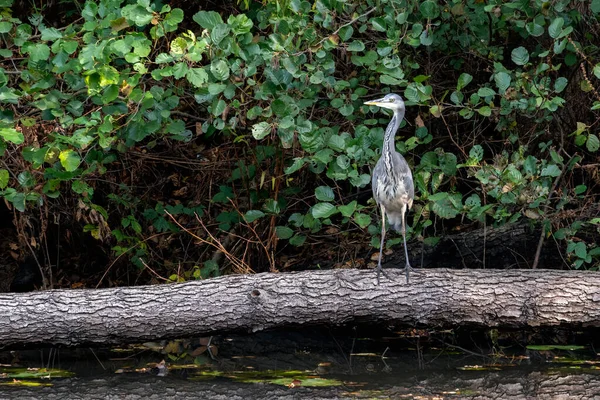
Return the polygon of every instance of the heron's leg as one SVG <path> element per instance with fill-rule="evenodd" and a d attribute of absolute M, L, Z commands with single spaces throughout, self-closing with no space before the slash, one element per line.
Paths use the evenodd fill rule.
<path fill-rule="evenodd" d="M 381 238 L 379 256 L 378 260 L 377 273 L 377 283 L 379 286 L 380 280 L 380 275 L 382 272 L 384 276 L 389 279 L 387 275 L 383 270 L 381 265 L 383 248 L 384 248 L 386 230 L 385 225 L 385 205 L 380 205 L 382 223 L 381 221 Z"/>
<path fill-rule="evenodd" d="M 409 260 L 407 248 L 406 235 L 406 224 L 405 220 L 407 207 L 405 206 L 404 206 L 401 211 L 402 223 L 402 231 L 404 246 L 406 263 L 405 270 L 407 283 L 409 283 L 409 272 L 413 269 L 410 265 Z"/>

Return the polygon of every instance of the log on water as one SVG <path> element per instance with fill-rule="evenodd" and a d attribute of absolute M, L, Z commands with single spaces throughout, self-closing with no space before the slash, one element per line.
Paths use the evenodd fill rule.
<path fill-rule="evenodd" d="M 0 341 L 4 346 L 20 344 L 51 344 L 56 345 L 109 344 L 218 334 L 243 331 L 252 332 L 268 329 L 307 325 L 377 324 L 439 327 L 464 326 L 517 328 L 551 326 L 600 327 L 600 274 L 595 272 L 540 270 L 422 270 L 412 274 L 408 285 L 402 271 L 395 269 L 386 270 L 391 280 L 383 277 L 378 287 L 373 270 L 341 270 L 308 271 L 292 273 L 225 276 L 208 280 L 164 285 L 103 289 L 57 290 L 16 294 L 8 293 L 0 294 Z"/>

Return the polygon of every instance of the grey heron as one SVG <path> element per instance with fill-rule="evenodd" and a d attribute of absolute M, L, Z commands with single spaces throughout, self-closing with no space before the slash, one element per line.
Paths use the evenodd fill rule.
<path fill-rule="evenodd" d="M 376 164 L 372 176 L 372 188 L 375 201 L 380 207 L 382 220 L 381 227 L 381 240 L 377 270 L 377 283 L 379 284 L 380 273 L 383 272 L 381 263 L 386 231 L 385 217 L 387 216 L 389 223 L 396 231 L 400 231 L 403 236 L 406 261 L 405 271 L 408 284 L 409 279 L 409 273 L 412 269 L 409 262 L 406 240 L 406 213 L 412 206 L 414 198 L 414 183 L 410 168 L 404 157 L 395 150 L 395 135 L 405 114 L 405 104 L 402 98 L 396 94 L 389 94 L 380 99 L 365 102 L 364 105 L 371 105 L 389 109 L 393 111 L 392 119 L 388 125 L 385 132 L 381 157 Z"/>

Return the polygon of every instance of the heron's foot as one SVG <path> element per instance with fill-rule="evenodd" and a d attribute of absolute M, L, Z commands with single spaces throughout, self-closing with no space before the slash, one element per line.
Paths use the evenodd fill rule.
<path fill-rule="evenodd" d="M 413 269 L 415 268 L 411 267 L 409 263 L 407 263 L 404 269 L 406 277 L 406 281 L 408 285 L 409 281 L 409 274 L 412 273 L 419 275 L 423 272 L 418 269 Z"/>
<path fill-rule="evenodd" d="M 391 280 L 391 279 L 387 273 L 384 270 L 381 265 L 382 264 L 378 264 L 377 269 L 376 267 L 377 273 L 377 285 L 381 284 L 380 283 L 380 274 L 384 274 L 382 275 L 389 280 Z"/>

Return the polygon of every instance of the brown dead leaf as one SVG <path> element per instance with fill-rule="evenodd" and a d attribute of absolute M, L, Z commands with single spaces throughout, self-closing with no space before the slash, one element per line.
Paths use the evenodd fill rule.
<path fill-rule="evenodd" d="M 424 122 L 420 116 L 421 115 L 417 115 L 417 117 L 415 119 L 415 124 L 418 128 L 423 127 L 424 127 Z"/>

